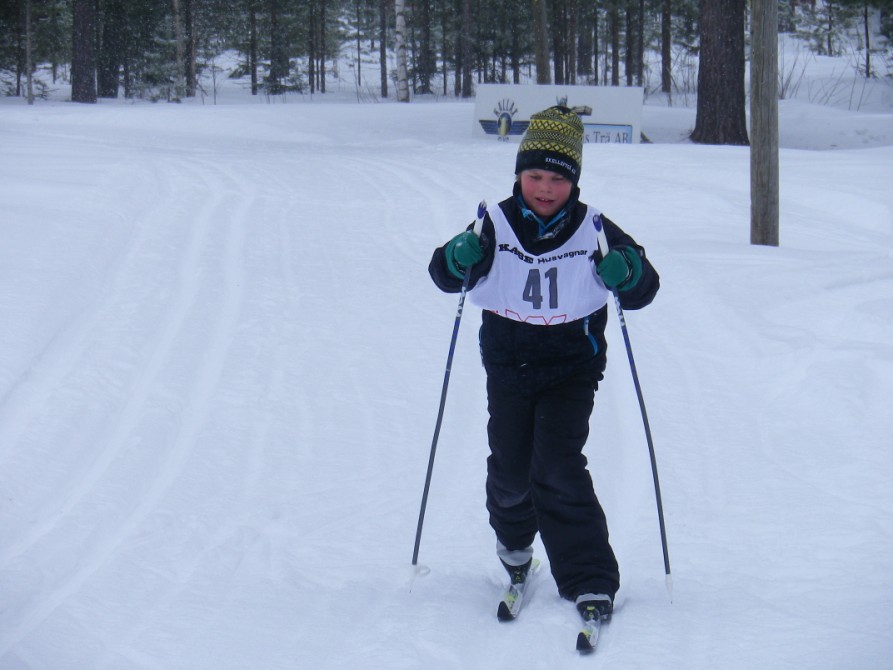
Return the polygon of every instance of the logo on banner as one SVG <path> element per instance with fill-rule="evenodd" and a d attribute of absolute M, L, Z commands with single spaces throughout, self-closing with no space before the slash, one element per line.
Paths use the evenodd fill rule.
<path fill-rule="evenodd" d="M 496 135 L 499 141 L 509 141 L 509 136 L 523 135 L 529 125 L 529 121 L 516 121 L 514 118 L 518 112 L 514 102 L 510 99 L 504 99 L 499 101 L 493 111 L 496 120 L 486 119 L 480 119 L 479 122 L 482 128 L 487 135 Z"/>
<path fill-rule="evenodd" d="M 498 141 L 509 142 L 509 137 L 523 135 L 529 125 L 529 121 L 520 121 L 515 119 L 518 110 L 513 100 L 505 98 L 497 103 L 493 110 L 495 119 L 479 119 L 480 126 L 487 135 L 496 135 Z M 580 116 L 591 116 L 593 107 L 586 105 L 578 105 L 570 108 L 575 113 Z M 567 96 L 556 97 L 556 104 L 568 107 Z"/>

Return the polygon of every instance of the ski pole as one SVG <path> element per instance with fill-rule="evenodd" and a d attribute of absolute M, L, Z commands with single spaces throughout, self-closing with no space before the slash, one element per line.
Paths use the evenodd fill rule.
<path fill-rule="evenodd" d="M 643 396 L 638 376 L 627 327 L 617 290 L 613 288 L 612 292 L 630 366 L 632 376 L 644 425 L 645 433 L 650 456 L 662 546 L 667 588 L 672 598 L 672 582 L 665 524 L 655 451 Z M 609 247 L 600 214 L 592 217 L 597 231 L 599 251 L 604 258 L 609 251 Z"/>
<path fill-rule="evenodd" d="M 426 477 L 419 515 L 412 561 L 412 566 L 417 566 L 422 530 L 432 475 L 436 450 L 443 417 L 452 363 L 466 295 L 470 279 L 471 271 L 470 266 L 466 271 L 460 292 L 458 307 L 453 328 L 445 370 L 438 413 L 430 451 Z M 478 206 L 476 218 L 473 230 L 479 237 L 486 211 L 486 202 L 482 200 Z"/>

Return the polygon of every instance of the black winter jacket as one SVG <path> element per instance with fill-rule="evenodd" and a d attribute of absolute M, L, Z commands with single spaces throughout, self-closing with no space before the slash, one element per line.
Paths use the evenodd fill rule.
<path fill-rule="evenodd" d="M 605 368 L 607 347 L 604 334 L 608 309 L 607 305 L 586 318 L 558 325 L 546 326 L 523 323 L 484 311 L 479 335 L 482 360 L 490 380 L 513 387 L 521 394 L 528 395 L 573 376 L 584 375 L 596 386 Z M 575 188 L 571 197 L 575 204 L 571 222 L 552 239 L 537 239 L 537 225 L 524 219 L 516 199 L 518 188 L 516 184 L 514 196 L 498 203 L 527 254 L 538 256 L 550 253 L 562 245 L 583 225 L 594 225 L 586 217 L 587 205 L 575 200 L 580 192 Z M 627 246 L 637 250 L 642 260 L 643 270 L 640 280 L 633 288 L 618 293 L 622 307 L 633 311 L 651 303 L 659 288 L 659 276 L 636 241 L 610 220 L 602 216 L 609 247 Z M 490 272 L 495 253 L 495 228 L 488 214 L 484 220 L 480 238 L 485 258 L 471 268 L 469 290 Z M 429 265 L 429 273 L 436 285 L 444 292 L 455 293 L 461 291 L 462 281 L 449 272 L 445 259 L 445 245 L 435 250 Z"/>

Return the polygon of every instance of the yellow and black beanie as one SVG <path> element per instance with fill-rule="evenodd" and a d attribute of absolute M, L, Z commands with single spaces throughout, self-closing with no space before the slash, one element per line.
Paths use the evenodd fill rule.
<path fill-rule="evenodd" d="M 561 174 L 577 185 L 582 165 L 582 153 L 584 130 L 582 122 L 577 114 L 563 106 L 554 106 L 532 115 L 527 129 L 520 144 L 516 160 L 515 175 L 527 169 L 541 169 L 550 170 Z"/>

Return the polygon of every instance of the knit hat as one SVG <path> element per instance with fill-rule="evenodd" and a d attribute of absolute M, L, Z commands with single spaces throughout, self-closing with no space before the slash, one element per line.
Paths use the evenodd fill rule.
<path fill-rule="evenodd" d="M 554 106 L 532 115 L 527 129 L 520 144 L 516 160 L 515 175 L 527 169 L 541 169 L 553 171 L 561 174 L 576 184 L 579 178 L 582 164 L 583 125 L 578 115 L 565 106 Z"/>

